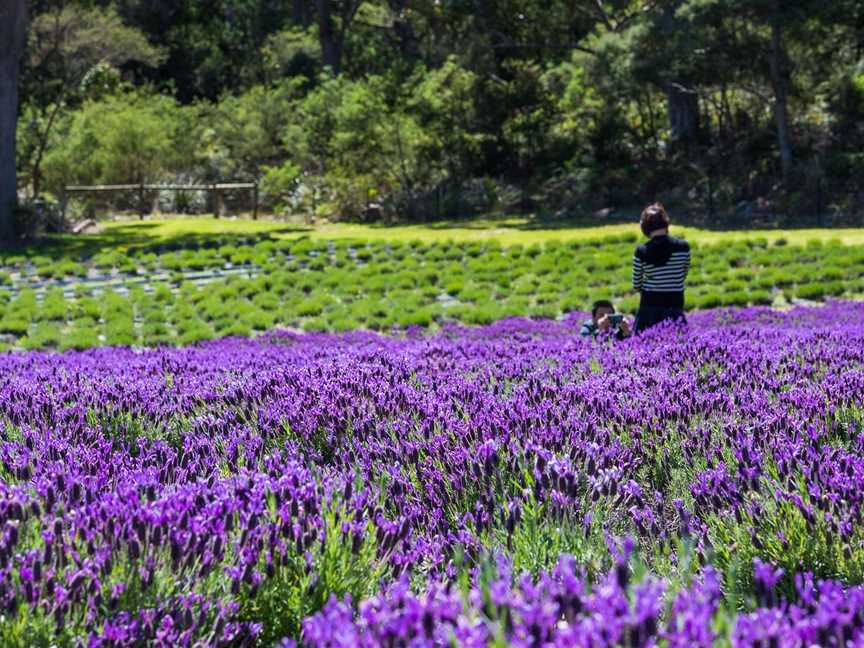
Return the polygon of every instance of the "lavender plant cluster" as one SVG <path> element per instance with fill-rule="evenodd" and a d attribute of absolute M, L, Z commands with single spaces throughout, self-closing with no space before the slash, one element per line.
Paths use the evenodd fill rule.
<path fill-rule="evenodd" d="M 308 645 L 312 646 L 555 645 L 853 645 L 864 638 L 864 561 L 861 506 L 864 495 L 864 327 L 864 305 L 840 302 L 782 313 L 760 308 L 695 314 L 687 330 L 665 325 L 626 342 L 578 338 L 579 317 L 556 321 L 507 320 L 481 328 L 449 327 L 434 336 L 414 330 L 397 339 L 359 331 L 342 335 L 275 333 L 256 340 L 226 339 L 189 348 L 140 351 L 110 348 L 62 354 L 34 353 L 0 355 L 0 410 L 5 421 L 0 449 L 0 642 L 4 645 Z"/>

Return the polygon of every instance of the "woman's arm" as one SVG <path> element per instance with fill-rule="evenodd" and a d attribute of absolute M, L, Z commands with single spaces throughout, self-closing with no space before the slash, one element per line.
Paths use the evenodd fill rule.
<path fill-rule="evenodd" d="M 633 261 L 632 282 L 634 291 L 641 292 L 644 280 L 644 266 L 642 260 L 636 255 L 634 255 Z"/>
<path fill-rule="evenodd" d="M 685 280 L 689 273 L 689 271 L 691 264 L 691 253 L 688 247 L 687 253 L 686 260 L 684 268 L 684 279 L 685 277 Z"/>

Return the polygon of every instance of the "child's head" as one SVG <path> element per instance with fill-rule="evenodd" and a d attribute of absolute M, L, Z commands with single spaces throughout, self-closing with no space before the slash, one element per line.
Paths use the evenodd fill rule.
<path fill-rule="evenodd" d="M 603 299 L 594 302 L 591 312 L 592 318 L 595 324 L 606 315 L 611 315 L 615 313 L 614 305 L 608 300 Z"/>

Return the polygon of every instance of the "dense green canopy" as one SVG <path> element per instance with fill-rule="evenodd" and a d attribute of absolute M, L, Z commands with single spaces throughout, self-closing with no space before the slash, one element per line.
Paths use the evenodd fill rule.
<path fill-rule="evenodd" d="M 46 0 L 34 3 L 23 75 L 18 138 L 19 192 L 55 196 L 70 182 L 156 182 L 181 177 L 194 181 L 262 179 L 264 201 L 273 209 L 347 217 L 443 217 L 498 210 L 579 215 L 604 208 L 629 208 L 658 197 L 676 208 L 720 220 L 736 213 L 752 219 L 760 210 L 811 219 L 823 214 L 854 221 L 864 209 L 858 188 L 864 179 L 864 6 L 857 1 L 773 0 L 298 0 L 276 3 L 265 0 Z"/>

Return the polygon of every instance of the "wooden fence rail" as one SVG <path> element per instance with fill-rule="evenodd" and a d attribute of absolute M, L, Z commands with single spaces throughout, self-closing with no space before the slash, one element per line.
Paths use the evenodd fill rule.
<path fill-rule="evenodd" d="M 64 219 L 69 195 L 77 193 L 93 193 L 137 191 L 139 195 L 139 215 L 143 221 L 146 212 L 145 191 L 207 191 L 215 194 L 215 204 L 214 215 L 217 219 L 223 210 L 224 204 L 223 192 L 241 190 L 251 190 L 253 198 L 253 219 L 257 219 L 259 207 L 259 187 L 257 182 L 235 182 L 231 183 L 195 184 L 127 184 L 105 185 L 72 185 L 64 187 L 64 194 L 61 201 L 61 208 Z"/>

